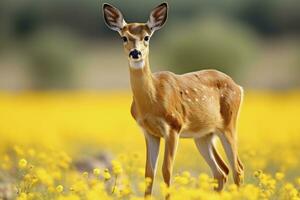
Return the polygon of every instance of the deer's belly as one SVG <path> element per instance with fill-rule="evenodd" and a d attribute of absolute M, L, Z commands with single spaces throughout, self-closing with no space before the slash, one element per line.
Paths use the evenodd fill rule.
<path fill-rule="evenodd" d="M 215 130 L 214 128 L 204 128 L 196 132 L 192 132 L 187 130 L 188 131 L 183 131 L 180 133 L 180 137 L 183 138 L 200 138 L 216 131 Z"/>

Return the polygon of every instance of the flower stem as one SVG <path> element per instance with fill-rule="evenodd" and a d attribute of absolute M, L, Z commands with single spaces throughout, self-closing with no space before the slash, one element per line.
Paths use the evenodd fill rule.
<path fill-rule="evenodd" d="M 114 185 L 112 191 L 112 195 L 115 191 L 117 182 L 118 174 L 117 176 L 116 174 L 115 179 Z"/>

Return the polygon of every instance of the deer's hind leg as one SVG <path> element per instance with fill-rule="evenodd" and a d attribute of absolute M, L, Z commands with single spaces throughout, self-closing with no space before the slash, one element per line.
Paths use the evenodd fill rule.
<path fill-rule="evenodd" d="M 230 174 L 229 173 L 229 169 L 227 165 L 224 161 L 223 158 L 222 158 L 214 145 L 213 143 L 212 147 L 213 153 L 216 160 L 218 164 L 226 175 Z"/>
<path fill-rule="evenodd" d="M 220 112 L 223 118 L 224 122 L 224 127 L 217 132 L 220 138 L 231 167 L 235 184 L 239 186 L 243 181 L 244 172 L 244 168 L 242 163 L 239 158 L 238 154 L 237 145 L 237 136 L 236 127 L 237 119 L 239 115 L 240 108 L 243 100 L 243 89 L 240 87 L 234 87 L 229 90 L 223 90 L 223 97 L 220 101 Z"/>
<path fill-rule="evenodd" d="M 219 136 L 220 138 L 229 162 L 232 169 L 233 177 L 235 184 L 239 186 L 240 185 L 243 183 L 244 169 L 243 165 L 239 158 L 237 148 L 237 142 L 236 135 L 235 131 L 229 130 L 224 131 L 224 132 L 219 134 Z"/>
<path fill-rule="evenodd" d="M 212 173 L 214 177 L 218 182 L 218 186 L 214 190 L 220 191 L 223 189 L 224 185 L 227 180 L 227 176 L 229 172 L 229 170 L 226 164 L 221 157 L 217 151 L 213 143 L 213 135 L 211 134 L 200 138 L 196 138 L 195 141 L 197 147 L 200 153 L 204 158 L 207 163 L 211 169 Z"/>

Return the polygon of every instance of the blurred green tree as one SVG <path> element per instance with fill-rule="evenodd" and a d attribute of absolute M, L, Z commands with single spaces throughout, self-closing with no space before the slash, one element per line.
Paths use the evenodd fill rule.
<path fill-rule="evenodd" d="M 27 42 L 30 44 L 25 48 L 27 48 L 27 56 L 29 60 L 30 64 L 29 64 L 31 75 L 32 73 L 33 86 L 36 89 L 64 89 L 73 87 L 74 69 L 76 66 L 73 60 L 78 54 L 77 50 L 81 48 L 78 47 L 79 44 L 78 39 L 74 38 L 75 37 L 67 32 L 50 30 L 46 30 L 39 32 Z"/>
<path fill-rule="evenodd" d="M 186 23 L 177 24 L 177 25 L 169 28 L 168 32 L 162 40 L 164 48 L 162 55 L 165 64 L 169 65 L 171 70 L 179 73 L 183 73 L 208 68 L 218 69 L 235 77 L 239 76 L 243 69 L 255 56 L 257 52 L 257 40 L 254 33 L 245 27 L 239 24 L 224 18 L 211 16 Z"/>

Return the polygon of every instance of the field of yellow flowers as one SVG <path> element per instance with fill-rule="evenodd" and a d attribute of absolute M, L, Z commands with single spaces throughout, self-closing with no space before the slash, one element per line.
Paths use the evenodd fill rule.
<path fill-rule="evenodd" d="M 134 200 L 143 199 L 143 191 L 150 180 L 144 180 L 145 145 L 143 136 L 130 115 L 129 109 L 131 101 L 131 96 L 129 92 L 79 92 L 61 93 L 57 92 L 33 93 L 0 93 L 0 199 L 35 200 L 96 200 L 117 199 Z M 224 192 L 216 193 L 212 189 L 215 183 L 211 178 L 209 168 L 198 153 L 192 140 L 182 139 L 180 143 L 174 169 L 173 186 L 169 189 L 165 187 L 161 180 L 160 171 L 155 182 L 154 199 L 162 199 L 167 192 L 171 194 L 172 199 L 179 200 L 229 200 L 233 199 L 242 200 L 270 199 L 275 200 L 300 200 L 300 92 L 292 91 L 282 93 L 260 92 L 246 92 L 239 123 L 239 154 L 245 166 L 245 183 L 241 188 L 237 188 L 230 177 Z"/>

